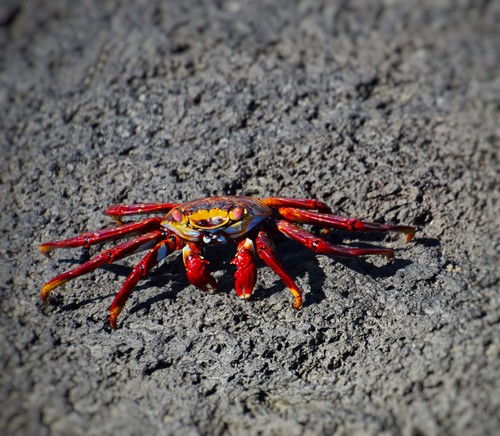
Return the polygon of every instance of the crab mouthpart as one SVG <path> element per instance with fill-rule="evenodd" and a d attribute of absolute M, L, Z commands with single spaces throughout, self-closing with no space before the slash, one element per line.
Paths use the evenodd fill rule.
<path fill-rule="evenodd" d="M 203 242 L 208 245 L 213 244 L 222 244 L 228 241 L 225 236 L 225 235 L 218 233 L 207 233 L 203 234 Z"/>

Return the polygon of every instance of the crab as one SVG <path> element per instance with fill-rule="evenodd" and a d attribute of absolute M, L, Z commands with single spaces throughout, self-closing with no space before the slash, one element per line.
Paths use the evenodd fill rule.
<path fill-rule="evenodd" d="M 217 290 L 217 284 L 202 253 L 205 246 L 224 244 L 236 244 L 236 253 L 231 263 L 236 266 L 234 287 L 238 297 L 246 301 L 251 297 L 256 281 L 255 254 L 280 277 L 293 296 L 293 308 L 299 310 L 302 305 L 302 293 L 277 258 L 272 237 L 282 234 L 298 242 L 316 253 L 344 257 L 381 255 L 390 260 L 394 257 L 394 250 L 387 248 L 358 248 L 335 245 L 326 241 L 324 237 L 330 229 L 366 232 L 400 232 L 406 235 L 406 243 L 412 239 L 416 230 L 413 226 L 374 223 L 335 215 L 327 204 L 314 199 L 299 199 L 275 197 L 261 199 L 242 196 L 220 196 L 200 199 L 183 203 L 152 203 L 110 206 L 104 211 L 118 222 L 118 226 L 81 234 L 77 237 L 44 243 L 39 246 L 41 252 L 49 256 L 51 251 L 57 248 L 89 247 L 96 244 L 127 238 L 132 238 L 100 253 L 81 265 L 57 276 L 43 285 L 40 298 L 46 300 L 53 289 L 74 278 L 138 252 L 148 251 L 141 261 L 134 267 L 110 306 L 109 322 L 112 329 L 117 329 L 117 319 L 137 283 L 157 264 L 168 255 L 182 249 L 184 264 L 189 282 L 203 292 L 212 293 Z M 162 215 L 124 224 L 121 217 L 141 214 L 160 214 Z M 323 229 L 321 236 L 304 229 L 296 224 L 314 225 Z"/>

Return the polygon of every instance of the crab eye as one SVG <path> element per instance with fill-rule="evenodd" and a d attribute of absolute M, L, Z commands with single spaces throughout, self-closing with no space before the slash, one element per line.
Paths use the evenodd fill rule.
<path fill-rule="evenodd" d="M 245 209 L 242 207 L 238 206 L 230 211 L 229 213 L 229 217 L 232 221 L 236 221 L 241 219 L 245 213 Z"/>
<path fill-rule="evenodd" d="M 172 212 L 172 216 L 176 222 L 182 222 L 183 218 L 183 216 L 182 212 L 178 209 L 174 209 Z"/>

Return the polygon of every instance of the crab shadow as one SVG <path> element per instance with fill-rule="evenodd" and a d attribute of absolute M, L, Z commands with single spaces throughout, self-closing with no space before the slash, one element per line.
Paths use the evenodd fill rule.
<path fill-rule="evenodd" d="M 182 264 L 182 256 L 180 260 L 173 257 L 153 270 L 149 272 L 146 278 L 134 288 L 134 293 L 144 292 L 153 287 L 158 287 L 163 288 L 169 285 L 169 290 L 153 297 L 144 302 L 136 304 L 130 307 L 130 314 L 143 309 L 149 310 L 149 307 L 160 301 L 171 299 L 173 301 L 178 293 L 190 285 L 187 279 L 184 268 Z M 101 266 L 100 270 L 110 273 L 116 277 L 122 277 L 123 281 L 119 285 L 115 292 L 109 292 L 105 294 L 89 297 L 71 303 L 61 304 L 61 297 L 49 297 L 52 304 L 57 306 L 64 311 L 71 311 L 88 305 L 94 303 L 114 298 L 120 289 L 121 285 L 129 275 L 136 262 L 131 262 L 131 265 L 122 265 L 114 264 Z M 59 262 L 63 262 L 77 265 L 82 263 L 74 260 L 64 259 Z M 104 277 L 99 277 L 99 281 L 105 279 Z M 97 282 L 95 286 L 100 286 Z"/>
<path fill-rule="evenodd" d="M 277 245 L 277 254 L 283 266 L 292 278 L 301 288 L 300 281 L 309 285 L 309 291 L 303 305 L 305 307 L 319 303 L 325 299 L 327 294 L 324 293 L 326 277 L 324 269 L 320 263 L 319 256 L 323 256 L 333 264 L 338 263 L 355 272 L 364 275 L 376 278 L 388 277 L 392 276 L 400 269 L 404 268 L 413 262 L 397 258 L 397 253 L 400 249 L 395 250 L 396 258 L 382 266 L 378 266 L 365 258 L 359 257 L 345 258 L 323 255 L 319 255 L 287 239 L 279 241 Z M 277 276 L 274 284 L 268 288 L 257 287 L 254 295 L 256 299 L 264 299 L 276 293 L 281 293 L 287 289 Z M 363 247 L 376 247 L 376 245 L 365 243 L 358 243 L 350 246 Z"/>
<path fill-rule="evenodd" d="M 294 281 L 298 282 L 300 288 L 306 276 L 310 290 L 304 303 L 304 307 L 318 303 L 326 298 L 324 291 L 326 277 L 317 254 L 286 238 L 279 238 L 276 242 L 277 257 Z M 152 306 L 162 301 L 175 299 L 178 293 L 190 286 L 185 273 L 181 255 L 174 254 L 148 274 L 147 279 L 134 288 L 134 293 L 145 291 L 153 286 L 163 289 L 168 287 L 168 291 L 163 291 L 143 301 L 130 306 L 130 314 L 144 310 L 148 312 Z M 379 266 L 364 257 L 343 258 L 327 256 L 331 262 L 336 262 L 357 273 L 375 278 L 389 277 L 394 275 L 397 271 L 409 265 L 411 261 L 398 258 L 397 253 L 405 248 L 396 248 L 394 260 L 383 265 Z M 234 267 L 230 263 L 236 251 L 224 246 L 206 248 L 205 256 L 210 262 L 212 271 L 217 277 L 219 293 L 231 293 L 234 287 Z M 348 232 L 337 231 L 326 238 L 333 244 L 360 247 L 381 247 L 379 243 L 387 238 L 382 234 L 363 234 L 363 242 L 359 242 L 359 236 Z M 286 287 L 277 276 L 272 286 L 264 287 L 258 280 L 252 299 L 263 300 L 274 294 L 286 292 Z M 68 311 L 113 297 L 116 293 L 105 294 L 65 304 L 55 301 L 61 310 Z M 130 274 L 132 266 L 137 262 L 131 261 L 128 266 L 117 264 L 106 265 L 100 268 L 124 279 Z M 79 264 L 88 259 L 88 252 L 84 251 L 80 259 L 60 259 L 59 263 Z M 440 245 L 438 240 L 422 238 L 413 241 L 428 246 Z M 257 275 L 265 266 L 264 262 L 257 258 Z M 355 239 L 355 243 L 344 242 Z"/>

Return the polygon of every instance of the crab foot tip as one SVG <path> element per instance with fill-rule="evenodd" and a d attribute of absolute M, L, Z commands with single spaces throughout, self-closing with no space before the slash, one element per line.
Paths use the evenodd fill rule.
<path fill-rule="evenodd" d="M 117 323 L 117 319 L 122 309 L 122 307 L 120 307 L 116 306 L 116 307 L 110 309 L 109 322 L 109 324 L 112 330 L 116 330 L 118 326 Z"/>
<path fill-rule="evenodd" d="M 404 232 L 406 236 L 406 243 L 409 243 L 413 238 L 416 232 L 416 229 L 413 227 L 408 227 Z"/>
<path fill-rule="evenodd" d="M 398 225 L 393 227 L 393 230 L 404 234 L 406 238 L 406 243 L 409 243 L 413 238 L 416 232 L 416 228 L 411 226 L 402 225 Z"/>
<path fill-rule="evenodd" d="M 50 258 L 51 258 L 51 254 L 49 254 L 53 251 L 54 247 L 48 244 L 42 244 L 38 246 L 41 253 Z"/>
<path fill-rule="evenodd" d="M 121 217 L 116 216 L 112 216 L 112 218 L 115 222 L 119 226 L 124 224 L 123 219 L 122 221 Z"/>
<path fill-rule="evenodd" d="M 300 310 L 302 306 L 302 296 L 296 296 L 292 304 L 292 307 L 296 310 Z"/>
<path fill-rule="evenodd" d="M 46 301 L 48 296 L 52 289 L 53 288 L 48 287 L 45 285 L 44 287 L 43 285 L 40 296 L 43 301 Z"/>
<path fill-rule="evenodd" d="M 116 318 L 114 318 L 110 316 L 109 320 L 109 324 L 112 330 L 117 330 L 117 322 Z"/>
<path fill-rule="evenodd" d="M 67 279 L 55 279 L 46 283 L 42 288 L 41 293 L 40 295 L 42 300 L 45 301 L 47 300 L 48 296 L 53 289 L 61 285 L 67 281 Z"/>

